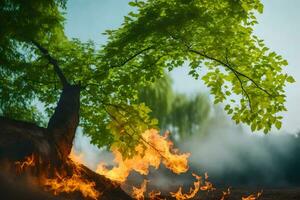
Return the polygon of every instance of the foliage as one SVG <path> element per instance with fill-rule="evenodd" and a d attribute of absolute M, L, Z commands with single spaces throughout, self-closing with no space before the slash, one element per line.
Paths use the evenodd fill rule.
<path fill-rule="evenodd" d="M 139 90 L 139 101 L 145 103 L 151 110 L 150 116 L 154 118 L 158 119 L 159 127 L 161 131 L 171 130 L 171 136 L 179 136 L 181 140 L 183 140 L 192 135 L 201 134 L 203 129 L 205 125 L 208 121 L 210 117 L 210 108 L 211 106 L 207 97 L 203 94 L 199 93 L 189 96 L 182 94 L 173 91 L 171 83 L 172 83 L 171 79 L 166 72 L 161 78 L 150 84 L 144 87 Z"/>
<path fill-rule="evenodd" d="M 24 54 L 29 45 L 27 42 L 33 39 L 41 40 L 58 35 L 57 32 L 62 32 L 63 26 L 63 18 L 59 11 L 58 6 L 64 7 L 65 1 L 63 0 L 49 1 L 50 0 L 42 1 L 29 0 L 25 2 L 18 0 L 4 0 L 0 2 L 0 66 L 0 114 L 18 119 L 39 121 L 43 120 L 37 114 L 37 110 L 33 104 L 34 96 L 39 92 L 34 89 L 45 86 L 39 82 L 35 82 L 42 73 L 35 73 L 40 70 L 34 67 L 31 61 L 32 57 L 29 53 Z M 49 80 L 48 76 L 42 76 L 43 80 Z M 45 70 L 43 73 L 47 73 Z"/>
<path fill-rule="evenodd" d="M 189 64 L 191 75 L 198 79 L 198 70 L 205 66 L 208 71 L 202 78 L 215 97 L 215 103 L 233 101 L 224 108 L 237 123 L 241 122 L 251 125 L 253 131 L 262 129 L 267 133 L 274 124 L 279 129 L 281 117 L 278 113 L 285 110 L 284 104 L 285 100 L 284 89 L 286 82 L 294 82 L 293 78 L 283 73 L 281 68 L 288 64 L 283 58 L 265 47 L 263 41 L 252 34 L 253 25 L 257 23 L 253 12 L 262 12 L 263 5 L 257 0 L 253 1 L 243 0 L 162 0 L 134 1 L 129 4 L 136 8 L 125 17 L 123 24 L 118 30 L 107 30 L 108 42 L 99 50 L 95 49 L 93 42 L 83 43 L 76 39 L 70 40 L 65 37 L 63 28 L 64 20 L 62 12 L 65 4 L 64 0 L 5 0 L 0 2 L 0 54 L 1 58 L 0 69 L 0 107 L 2 115 L 15 108 L 20 113 L 31 112 L 27 116 L 32 116 L 36 109 L 30 109 L 34 102 L 42 102 L 50 115 L 53 111 L 53 107 L 58 98 L 61 86 L 51 66 L 39 50 L 32 43 L 36 41 L 43 45 L 58 62 L 68 80 L 73 83 L 82 85 L 81 102 L 81 124 L 85 133 L 91 136 L 93 142 L 99 146 L 117 145 L 123 153 L 129 156 L 135 153 L 133 147 L 142 140 L 140 135 L 144 130 L 154 126 L 155 122 L 148 117 L 149 110 L 143 105 L 138 105 L 138 89 L 162 76 L 164 69 L 172 69 L 182 65 L 186 60 Z M 240 96 L 239 102 L 234 102 L 232 96 Z"/>
<path fill-rule="evenodd" d="M 253 131 L 262 129 L 266 132 L 270 131 L 272 126 L 280 127 L 282 118 L 279 113 L 286 110 L 284 106 L 285 99 L 284 88 L 287 82 L 294 82 L 293 78 L 282 72 L 282 67 L 287 65 L 287 61 L 267 48 L 261 39 L 252 34 L 254 26 L 257 22 L 254 15 L 255 11 L 262 12 L 263 6 L 259 1 L 234 1 L 228 0 L 198 1 L 190 0 L 186 1 L 176 0 L 151 0 L 147 1 L 138 1 L 130 3 L 139 10 L 135 13 L 129 13 L 122 27 L 116 31 L 108 31 L 109 42 L 104 49 L 111 62 L 144 48 L 148 51 L 138 58 L 131 61 L 131 66 L 147 66 L 148 60 L 152 61 L 159 60 L 155 67 L 151 68 L 152 74 L 160 73 L 163 67 L 170 69 L 182 65 L 184 61 L 189 61 L 191 75 L 198 79 L 197 70 L 205 66 L 208 71 L 202 78 L 215 97 L 215 103 L 226 102 L 231 102 L 226 105 L 226 110 L 237 123 L 242 122 L 250 125 Z M 235 102 L 234 96 L 239 96 L 239 101 Z"/>

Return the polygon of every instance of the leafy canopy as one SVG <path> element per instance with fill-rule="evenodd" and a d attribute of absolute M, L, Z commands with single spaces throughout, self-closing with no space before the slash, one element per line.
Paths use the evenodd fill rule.
<path fill-rule="evenodd" d="M 0 49 L 1 53 L 0 74 L 0 110 L 2 114 L 21 119 L 38 120 L 36 105 L 43 104 L 50 115 L 60 92 L 61 86 L 52 67 L 32 42 L 37 41 L 50 52 L 51 56 L 57 59 L 62 71 L 70 82 L 84 86 L 81 95 L 81 124 L 85 133 L 92 137 L 92 142 L 100 146 L 116 146 L 126 157 L 135 154 L 134 147 L 144 139 L 139 135 L 146 129 L 154 126 L 158 123 L 149 117 L 150 108 L 138 102 L 138 89 L 162 76 L 164 69 L 171 70 L 188 62 L 191 77 L 199 78 L 199 71 L 206 67 L 206 74 L 200 77 L 210 89 L 215 98 L 215 103 L 226 102 L 225 109 L 237 123 L 245 123 L 251 126 L 252 130 L 263 130 L 268 133 L 273 125 L 280 129 L 282 118 L 279 113 L 285 110 L 284 104 L 285 100 L 284 87 L 287 82 L 294 82 L 293 78 L 282 72 L 282 68 L 287 65 L 287 61 L 267 48 L 261 39 L 253 35 L 253 25 L 257 23 L 254 13 L 263 11 L 263 5 L 257 0 L 138 0 L 128 3 L 135 8 L 124 18 L 124 22 L 119 29 L 106 31 L 108 38 L 107 44 L 97 51 L 92 42 L 83 43 L 76 39 L 71 40 L 66 37 L 63 30 L 64 18 L 62 12 L 65 4 L 65 0 L 5 0 L 0 2 Z"/>

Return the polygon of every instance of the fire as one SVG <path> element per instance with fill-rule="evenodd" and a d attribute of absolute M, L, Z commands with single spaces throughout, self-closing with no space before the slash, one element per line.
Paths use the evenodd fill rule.
<path fill-rule="evenodd" d="M 166 200 L 159 197 L 161 194 L 161 192 L 159 191 L 151 191 L 150 193 L 149 191 L 149 195 L 148 193 L 150 200 Z"/>
<path fill-rule="evenodd" d="M 259 198 L 262 194 L 262 190 L 260 193 L 259 191 L 256 195 L 252 194 L 247 197 L 242 197 L 242 200 L 255 200 L 259 199 Z"/>
<path fill-rule="evenodd" d="M 191 187 L 189 193 L 184 194 L 183 192 L 182 194 L 182 187 L 179 187 L 178 191 L 176 192 L 170 192 L 171 196 L 175 198 L 177 199 L 175 200 L 184 200 L 193 198 L 199 191 L 200 190 L 204 191 L 204 190 L 208 191 L 213 190 L 215 189 L 209 181 L 207 181 L 208 177 L 206 173 L 205 174 L 205 180 L 204 185 L 200 185 L 202 184 L 202 177 L 194 173 L 192 174 L 196 179 L 196 181 L 194 183 L 194 188 Z"/>
<path fill-rule="evenodd" d="M 137 200 L 144 200 L 144 194 L 146 191 L 147 183 L 149 182 L 148 180 L 144 180 L 143 183 L 142 183 L 140 188 L 135 187 L 133 186 L 132 196 Z"/>
<path fill-rule="evenodd" d="M 215 190 L 215 189 L 212 184 L 212 183 L 208 181 L 209 176 L 207 175 L 209 174 L 205 173 L 205 179 L 204 186 L 203 184 L 200 188 L 200 190 L 205 191 L 210 191 Z M 198 175 L 194 174 L 195 177 L 198 177 L 196 176 Z M 201 181 L 201 176 L 200 179 Z"/>
<path fill-rule="evenodd" d="M 82 153 L 79 154 L 78 155 L 72 147 L 69 157 L 72 161 L 78 164 L 80 163 L 80 164 L 84 162 L 84 153 L 80 152 Z"/>
<path fill-rule="evenodd" d="M 228 188 L 227 191 L 224 191 L 222 192 L 223 194 L 220 200 L 224 200 L 228 198 L 231 193 L 230 188 Z"/>
<path fill-rule="evenodd" d="M 141 184 L 140 188 L 134 187 L 133 185 L 132 197 L 137 200 L 144 200 L 145 196 L 144 195 L 147 189 L 146 190 L 147 184 L 149 181 L 144 179 L 143 183 Z M 159 191 L 152 191 L 148 193 L 149 197 L 150 200 L 166 200 L 164 199 L 160 198 L 161 192 Z"/>
<path fill-rule="evenodd" d="M 147 175 L 151 166 L 157 169 L 161 163 L 173 172 L 177 174 L 183 173 L 188 170 L 188 161 L 189 153 L 178 153 L 178 150 L 173 148 L 173 143 L 168 139 L 168 135 L 161 136 L 158 131 L 159 130 L 152 129 L 145 131 L 142 135 L 143 141 L 145 142 L 146 148 L 145 150 L 141 144 L 136 147 L 138 154 L 129 159 L 123 159 L 122 154 L 115 148 L 112 149 L 113 155 L 115 156 L 114 161 L 117 164 L 112 169 L 108 169 L 105 163 L 98 164 L 96 172 L 114 181 L 121 183 L 125 182 L 131 171 L 135 171 L 143 175 Z M 97 199 L 100 193 L 94 189 L 95 185 L 95 182 L 90 182 L 80 177 L 80 173 L 76 173 L 70 178 L 63 178 L 59 177 L 55 179 L 47 179 L 45 185 L 49 187 L 56 194 L 63 192 L 68 192 L 79 191 L 86 197 L 90 197 L 93 199 Z M 193 199 L 201 191 L 211 191 L 215 190 L 212 183 L 208 179 L 209 177 L 207 173 L 204 174 L 204 178 L 194 173 L 192 173 L 196 180 L 193 184 L 188 193 L 183 193 L 183 188 L 179 186 L 177 192 L 170 192 L 170 195 L 177 200 L 182 200 Z M 135 187 L 133 186 L 131 195 L 135 199 L 140 200 L 144 200 L 147 189 L 148 180 L 144 180 L 140 187 Z M 68 157 L 76 163 L 83 163 L 84 159 L 84 153 L 77 154 L 72 148 L 71 155 Z M 166 200 L 160 197 L 161 193 L 160 191 L 152 191 L 148 193 L 149 200 Z M 260 192 L 255 195 L 251 195 L 247 197 L 242 197 L 242 200 L 257 200 L 263 194 Z M 229 187 L 226 192 L 224 190 L 220 200 L 224 200 L 228 198 L 231 192 Z M 32 159 L 26 159 L 24 166 L 30 165 Z"/>
<path fill-rule="evenodd" d="M 100 195 L 100 193 L 96 190 L 95 189 L 95 185 L 97 185 L 93 182 L 89 182 L 89 181 L 82 178 L 80 174 L 80 166 L 77 166 L 74 170 L 74 174 L 70 177 L 61 177 L 57 171 L 56 174 L 56 178 L 51 179 L 47 178 L 40 177 L 41 182 L 45 187 L 45 189 L 51 191 L 56 195 L 63 192 L 67 193 L 71 193 L 72 192 L 77 191 L 81 192 L 84 197 L 89 197 L 92 199 L 97 199 Z M 19 161 L 15 162 L 16 168 L 19 172 L 21 172 L 25 171 L 28 167 L 32 167 L 36 165 L 36 160 L 34 154 L 31 155 L 26 157 L 25 157 L 24 161 Z M 73 152 L 70 157 L 73 161 L 81 161 L 78 159 L 83 157 L 83 155 L 79 157 Z"/>
<path fill-rule="evenodd" d="M 30 154 L 32 155 L 25 157 L 24 161 L 16 161 L 15 164 L 18 171 L 21 172 L 25 170 L 29 167 L 31 167 L 35 166 L 35 159 L 34 154 Z"/>
<path fill-rule="evenodd" d="M 72 177 L 61 177 L 58 173 L 56 174 L 57 178 L 51 179 L 45 179 L 43 184 L 46 188 L 46 189 L 51 191 L 56 195 L 63 192 L 67 193 L 71 193 L 72 192 L 77 191 L 81 192 L 84 197 L 89 197 L 92 199 L 99 199 L 97 198 L 101 195 L 100 194 L 95 188 L 95 182 L 90 182 L 84 179 L 79 175 L 77 174 L 73 174 Z"/>
<path fill-rule="evenodd" d="M 159 130 L 152 129 L 145 131 L 142 135 L 143 139 L 145 142 L 146 148 L 145 152 L 142 145 L 137 145 L 136 149 L 139 153 L 135 156 L 133 158 L 124 160 L 120 152 L 116 149 L 111 149 L 115 157 L 114 162 L 118 165 L 109 170 L 106 168 L 104 163 L 100 163 L 97 167 L 96 172 L 107 177 L 108 178 L 115 181 L 122 182 L 126 181 L 129 174 L 132 170 L 136 171 L 143 175 L 147 175 L 149 171 L 149 167 L 152 166 L 157 169 L 162 162 L 166 167 L 172 171 L 177 174 L 185 172 L 188 170 L 188 158 L 190 154 L 188 153 L 179 154 L 176 149 L 173 149 L 173 143 L 167 139 L 168 135 L 161 136 L 158 131 Z"/>

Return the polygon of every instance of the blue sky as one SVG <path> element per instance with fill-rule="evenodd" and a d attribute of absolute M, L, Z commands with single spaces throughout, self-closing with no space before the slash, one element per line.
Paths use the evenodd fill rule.
<path fill-rule="evenodd" d="M 255 28 L 255 34 L 264 39 L 267 46 L 281 55 L 288 60 L 289 64 L 285 71 L 293 75 L 297 82 L 292 85 L 290 85 L 286 88 L 287 94 L 287 104 L 288 112 L 284 113 L 284 118 L 282 130 L 284 131 L 295 132 L 300 130 L 300 11 L 300 0 L 262 0 L 265 6 L 263 14 L 258 16 L 259 23 Z M 113 29 L 118 27 L 123 21 L 123 16 L 127 14 L 131 9 L 128 5 L 129 0 L 73 0 L 68 2 L 66 19 L 66 32 L 68 36 L 78 38 L 84 41 L 89 40 L 93 40 L 99 45 L 104 44 L 107 38 L 101 34 L 107 29 Z M 171 74 L 174 80 L 174 88 L 178 91 L 190 94 L 199 91 L 208 91 L 200 80 L 196 81 L 187 76 L 187 68 L 183 67 L 173 71 Z"/>

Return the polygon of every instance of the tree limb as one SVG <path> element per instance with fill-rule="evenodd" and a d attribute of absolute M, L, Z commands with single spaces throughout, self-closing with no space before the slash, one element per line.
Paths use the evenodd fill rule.
<path fill-rule="evenodd" d="M 208 55 L 203 52 L 199 51 L 189 48 L 188 47 L 188 51 L 199 55 L 210 60 L 212 60 L 219 63 L 220 64 L 226 67 L 236 75 L 241 76 L 246 78 L 250 81 L 259 89 L 265 93 L 270 96 L 274 96 L 265 89 L 263 88 L 250 77 L 240 72 L 235 69 L 230 65 L 227 63 L 223 62 L 223 61 Z"/>
<path fill-rule="evenodd" d="M 239 82 L 242 90 L 246 96 L 248 100 L 249 104 L 250 110 L 253 111 L 252 108 L 252 104 L 251 99 L 248 93 L 245 88 L 244 89 L 243 83 L 240 77 L 239 76 L 239 75 L 235 69 L 234 71 L 232 71 L 235 75 Z M 226 61 L 226 65 L 227 63 L 230 67 L 230 64 L 228 58 L 227 51 L 226 49 L 226 55 L 225 57 Z"/>
<path fill-rule="evenodd" d="M 121 63 L 119 65 L 111 66 L 111 68 L 121 67 L 123 66 L 136 57 L 144 52 L 149 50 L 149 49 L 153 48 L 153 46 L 149 46 L 151 47 L 148 47 L 139 51 L 125 60 Z"/>
<path fill-rule="evenodd" d="M 241 76 L 246 78 L 251 82 L 259 89 L 265 93 L 269 96 L 272 97 L 274 96 L 265 89 L 263 88 L 255 81 L 250 77 L 240 72 L 235 69 L 230 65 L 227 56 L 227 52 L 226 55 L 226 62 L 224 62 L 221 60 L 214 57 L 210 56 L 203 52 L 192 49 L 192 45 L 188 44 L 184 39 L 176 37 L 170 33 L 170 36 L 172 39 L 181 41 L 188 50 L 189 51 L 193 53 L 197 54 L 205 58 L 216 62 L 222 65 L 232 71 L 238 80 L 240 84 L 241 88 L 245 95 L 248 100 L 250 109 L 252 112 L 252 105 L 250 97 L 248 93 L 244 87 L 243 83 L 240 77 Z"/>
<path fill-rule="evenodd" d="M 54 70 L 59 78 L 64 88 L 65 87 L 67 86 L 70 85 L 63 73 L 59 65 L 58 66 L 58 61 L 50 55 L 47 49 L 46 49 L 37 42 L 36 41 L 32 41 L 32 42 L 41 52 L 44 56 L 49 62 L 50 63 L 53 65 L 54 69 Z"/>

